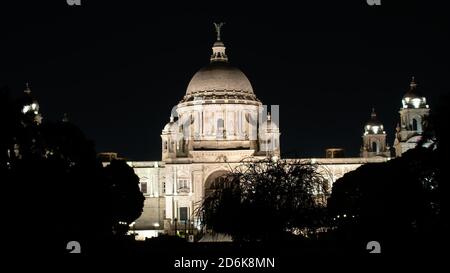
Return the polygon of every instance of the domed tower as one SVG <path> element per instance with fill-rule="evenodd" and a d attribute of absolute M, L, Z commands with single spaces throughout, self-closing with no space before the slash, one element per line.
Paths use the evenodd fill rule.
<path fill-rule="evenodd" d="M 402 102 L 402 107 L 399 112 L 400 114 L 400 121 L 396 129 L 396 137 L 394 143 L 394 145 L 396 156 L 401 156 L 401 154 L 410 149 L 415 147 L 420 140 L 422 135 L 426 118 L 429 114 L 430 110 L 425 98 L 417 88 L 417 84 L 413 76 L 412 78 L 409 89 L 403 97 Z"/>
<path fill-rule="evenodd" d="M 259 129 L 259 148 L 260 154 L 267 156 L 275 156 L 280 157 L 280 132 L 278 127 L 276 123 L 272 121 L 270 113 L 268 113 L 266 121 L 262 123 Z"/>
<path fill-rule="evenodd" d="M 227 55 L 225 46 L 221 39 L 221 28 L 223 24 L 215 24 L 217 37 L 212 47 L 212 53 L 209 64 L 202 68 L 193 76 L 188 85 L 185 95 L 172 112 L 180 134 L 184 140 L 178 140 L 180 149 L 185 151 L 171 155 L 168 149 L 164 153 L 166 145 L 164 143 L 168 139 L 168 135 L 163 132 L 162 136 L 163 140 L 163 158 L 170 158 L 174 155 L 177 159 L 192 158 L 192 151 L 231 150 L 247 150 L 246 154 L 256 154 L 258 150 L 258 122 L 262 109 L 262 105 L 255 95 L 251 83 L 241 70 L 231 65 Z"/>
<path fill-rule="evenodd" d="M 382 123 L 378 119 L 374 108 L 373 107 L 370 120 L 365 124 L 363 137 L 363 144 L 361 148 L 361 157 L 365 158 L 379 156 L 385 157 L 389 157 L 390 155 L 389 147 L 386 144 L 386 132 L 384 131 L 384 127 Z"/>
<path fill-rule="evenodd" d="M 38 102 L 34 97 L 32 94 L 31 89 L 28 83 L 26 83 L 26 88 L 25 86 L 24 94 L 18 101 L 19 107 L 21 107 L 21 111 L 25 118 L 24 122 L 25 121 L 24 125 L 28 125 L 26 124 L 29 123 L 37 125 L 41 124 L 43 118 L 40 112 L 40 107 Z"/>
<path fill-rule="evenodd" d="M 186 147 L 181 128 L 171 115 L 169 123 L 166 124 L 163 130 L 161 135 L 162 141 L 162 160 L 174 159 L 175 157 L 185 156 L 186 152 Z"/>

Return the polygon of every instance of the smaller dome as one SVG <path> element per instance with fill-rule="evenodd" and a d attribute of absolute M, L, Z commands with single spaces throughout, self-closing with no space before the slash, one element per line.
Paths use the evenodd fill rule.
<path fill-rule="evenodd" d="M 263 132 L 275 132 L 279 130 L 278 126 L 273 122 L 269 120 L 264 122 L 263 122 L 260 127 L 260 130 Z"/>
<path fill-rule="evenodd" d="M 271 120 L 271 115 L 269 114 L 268 113 L 267 120 L 263 122 L 262 123 L 260 126 L 260 133 L 277 133 L 279 132 L 279 128 L 277 124 Z"/>
<path fill-rule="evenodd" d="M 365 129 L 364 135 L 371 134 L 383 134 L 385 133 L 383 124 L 377 119 L 377 116 L 374 108 L 372 108 L 371 119 L 365 124 L 364 131 Z"/>
<path fill-rule="evenodd" d="M 178 130 L 178 125 L 176 121 L 175 123 L 173 116 L 170 117 L 170 122 L 166 124 L 163 130 L 163 134 L 165 134 L 176 133 Z"/>
<path fill-rule="evenodd" d="M 412 77 L 412 80 L 410 84 L 410 88 L 405 94 L 403 97 L 402 102 L 403 108 L 428 108 L 428 106 L 426 103 L 426 98 L 420 94 L 420 93 L 417 89 L 417 84 L 414 77 Z"/>
<path fill-rule="evenodd" d="M 417 98 L 422 97 L 419 93 L 417 89 L 417 83 L 415 81 L 415 77 L 412 77 L 410 85 L 410 89 L 407 91 L 403 97 L 404 98 Z"/>

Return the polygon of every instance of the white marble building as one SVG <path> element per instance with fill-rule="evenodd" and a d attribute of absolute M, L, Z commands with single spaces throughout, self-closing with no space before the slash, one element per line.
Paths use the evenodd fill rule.
<path fill-rule="evenodd" d="M 402 107 L 399 111 L 400 115 L 400 121 L 397 125 L 396 132 L 396 136 L 394 144 L 396 156 L 401 156 L 401 154 L 412 148 L 416 147 L 421 138 L 424 122 L 425 122 L 430 110 L 425 98 L 417 89 L 417 84 L 413 76 L 408 92 L 404 96 L 402 100 Z"/>
<path fill-rule="evenodd" d="M 231 65 L 226 54 L 226 48 L 220 37 L 220 25 L 216 24 L 217 38 L 213 46 L 210 62 L 193 76 L 187 88 L 186 94 L 172 110 L 169 121 L 162 131 L 162 161 L 128 162 L 134 169 L 140 179 L 141 189 L 146 198 L 143 213 L 131 228 L 140 238 L 156 236 L 160 232 L 173 233 L 174 230 L 194 229 L 199 226 L 193 213 L 216 179 L 236 166 L 246 157 L 255 157 L 280 156 L 280 135 L 278 110 L 275 105 L 271 107 L 272 117 L 255 94 L 250 81 L 241 70 Z M 329 177 L 331 184 L 345 174 L 366 163 L 385 162 L 390 159 L 389 148 L 386 143 L 386 134 L 381 123 L 377 121 L 374 112 L 372 118 L 366 125 L 364 129 L 361 158 L 310 158 L 312 162 L 320 164 L 321 171 Z M 411 147 L 409 139 L 420 135 L 422 128 L 418 125 L 429 112 L 424 97 L 413 96 L 412 90 L 404 97 L 404 106 L 401 111 L 401 127 L 398 131 L 395 146 L 397 156 Z"/>

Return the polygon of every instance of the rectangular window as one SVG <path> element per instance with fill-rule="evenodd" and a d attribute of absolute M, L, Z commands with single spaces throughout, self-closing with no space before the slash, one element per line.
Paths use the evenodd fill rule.
<path fill-rule="evenodd" d="M 147 182 L 141 182 L 140 185 L 141 191 L 143 194 L 147 194 Z"/>
<path fill-rule="evenodd" d="M 187 221 L 188 219 L 187 214 L 188 216 L 188 208 L 186 207 L 180 207 L 179 210 L 179 217 L 180 215 L 179 220 L 182 221 Z"/>
<path fill-rule="evenodd" d="M 178 192 L 189 192 L 189 186 L 188 179 L 178 179 L 178 183 L 177 188 Z"/>

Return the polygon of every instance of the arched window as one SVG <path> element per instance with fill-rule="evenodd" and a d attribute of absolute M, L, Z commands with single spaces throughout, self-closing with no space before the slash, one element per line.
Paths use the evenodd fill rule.
<path fill-rule="evenodd" d="M 181 150 L 182 153 L 184 153 L 184 141 L 182 140 L 179 141 L 179 147 L 178 145 L 179 149 L 177 150 Z"/>
<path fill-rule="evenodd" d="M 372 152 L 379 152 L 378 148 L 378 144 L 374 141 L 373 143 L 372 141 Z"/>
<path fill-rule="evenodd" d="M 141 191 L 143 194 L 147 194 L 147 182 L 140 182 L 140 187 Z"/>
<path fill-rule="evenodd" d="M 224 120 L 220 118 L 217 121 L 217 138 L 223 138 L 224 134 Z"/>
<path fill-rule="evenodd" d="M 250 128 L 250 117 L 249 113 L 245 113 L 244 116 L 244 135 L 246 140 L 250 139 L 249 138 Z"/>
<path fill-rule="evenodd" d="M 179 178 L 177 182 L 177 191 L 178 193 L 185 192 L 189 192 L 190 188 L 189 187 L 189 180 L 186 178 Z"/>
<path fill-rule="evenodd" d="M 412 123 L 412 130 L 417 131 L 418 129 L 418 122 L 416 118 L 413 118 Z"/>
<path fill-rule="evenodd" d="M 217 120 L 217 126 L 218 130 L 223 130 L 224 128 L 224 120 L 220 118 Z"/>
<path fill-rule="evenodd" d="M 223 170 L 219 170 L 209 175 L 210 176 L 206 179 L 204 187 L 205 195 L 205 196 L 209 196 L 213 191 L 222 187 L 223 187 L 223 184 L 227 182 L 229 178 L 227 177 L 228 172 Z"/>

